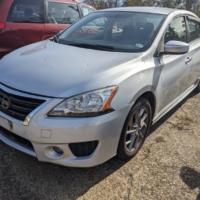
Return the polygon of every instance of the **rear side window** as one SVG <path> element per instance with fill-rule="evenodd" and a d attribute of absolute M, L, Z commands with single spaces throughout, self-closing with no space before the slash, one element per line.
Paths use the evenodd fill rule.
<path fill-rule="evenodd" d="M 190 17 L 189 16 L 188 21 L 190 36 L 190 42 L 194 41 L 200 38 L 200 25 L 199 21 L 195 20 L 197 19 Z"/>
<path fill-rule="evenodd" d="M 79 20 L 80 19 L 80 15 L 79 11 L 78 6 L 77 4 L 61 3 L 57 2 L 48 2 L 48 14 L 47 12 L 48 23 L 57 24 L 72 24 Z"/>
<path fill-rule="evenodd" d="M 44 1 L 38 0 L 14 0 L 14 1 L 9 11 L 7 19 L 7 22 L 11 22 L 26 23 L 44 23 Z"/>
<path fill-rule="evenodd" d="M 165 41 L 165 43 L 166 43 L 172 40 L 178 41 L 187 42 L 187 35 L 185 19 L 184 17 L 180 17 L 176 19 L 169 25 L 169 26 L 168 30 L 166 32 L 164 37 Z"/>
<path fill-rule="evenodd" d="M 84 16 L 85 16 L 93 12 L 95 11 L 89 8 L 90 7 L 82 6 L 83 17 Z"/>

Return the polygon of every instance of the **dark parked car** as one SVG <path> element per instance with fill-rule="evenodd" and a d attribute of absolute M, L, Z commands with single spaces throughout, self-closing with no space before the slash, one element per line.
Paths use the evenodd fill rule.
<path fill-rule="evenodd" d="M 81 3 L 77 1 L 69 0 L 0 0 L 0 58 L 1 58 L 8 53 L 20 47 L 36 42 L 49 38 L 56 34 L 61 30 L 66 28 L 84 16 L 96 10 L 88 5 Z"/>

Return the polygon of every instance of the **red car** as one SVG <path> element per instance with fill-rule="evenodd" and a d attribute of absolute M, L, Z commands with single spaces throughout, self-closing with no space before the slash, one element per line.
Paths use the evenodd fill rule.
<path fill-rule="evenodd" d="M 84 4 L 74 0 L 0 0 L 0 59 L 5 55 L 10 52 L 20 47 L 52 37 L 60 31 L 66 28 L 84 16 L 96 10 L 94 8 L 86 4 Z"/>

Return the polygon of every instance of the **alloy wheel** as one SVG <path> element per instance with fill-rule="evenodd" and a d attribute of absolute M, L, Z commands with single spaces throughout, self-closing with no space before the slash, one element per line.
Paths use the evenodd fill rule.
<path fill-rule="evenodd" d="M 145 138 L 146 133 L 148 128 L 149 120 L 149 112 L 147 108 L 145 107 L 141 107 L 135 111 L 130 119 L 128 126 L 127 125 L 125 144 L 126 150 L 131 153 L 133 153 L 135 150 L 136 152 L 138 148 Z"/>

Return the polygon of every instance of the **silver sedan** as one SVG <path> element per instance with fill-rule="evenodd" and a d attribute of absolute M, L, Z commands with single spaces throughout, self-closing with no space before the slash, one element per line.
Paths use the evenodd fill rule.
<path fill-rule="evenodd" d="M 103 10 L 88 15 L 70 27 L 49 40 L 36 43 L 19 49 L 4 57 L 0 62 L 0 140 L 7 144 L 44 162 L 49 162 L 67 166 L 80 167 L 89 167 L 101 164 L 116 155 L 124 159 L 130 159 L 139 151 L 149 131 L 150 127 L 182 100 L 193 90 L 199 86 L 200 68 L 200 19 L 191 12 L 164 8 L 128 7 Z"/>

